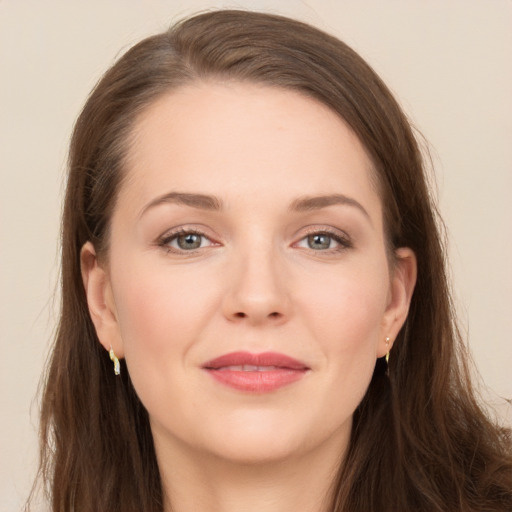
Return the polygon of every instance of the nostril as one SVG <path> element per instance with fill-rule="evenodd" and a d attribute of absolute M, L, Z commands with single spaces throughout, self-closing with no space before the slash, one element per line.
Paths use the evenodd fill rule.
<path fill-rule="evenodd" d="M 249 316 L 246 313 L 242 312 L 238 312 L 234 314 L 235 317 L 240 318 L 245 318 Z M 281 317 L 281 313 L 277 312 L 273 312 L 268 315 L 269 318 L 277 318 Z"/>

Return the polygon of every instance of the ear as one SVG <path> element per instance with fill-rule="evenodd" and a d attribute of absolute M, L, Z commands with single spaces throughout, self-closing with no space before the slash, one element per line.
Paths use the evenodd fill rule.
<path fill-rule="evenodd" d="M 377 357 L 383 357 L 391 348 L 399 332 L 406 320 L 417 277 L 417 261 L 414 252 L 408 248 L 400 248 L 395 251 L 395 259 L 391 272 L 390 289 L 388 303 L 383 317 L 381 341 L 379 343 Z M 389 342 L 386 342 L 386 338 L 389 338 Z"/>
<path fill-rule="evenodd" d="M 82 278 L 87 299 L 89 312 L 99 340 L 103 347 L 108 351 L 113 348 L 117 357 L 121 358 L 124 354 L 113 294 L 108 274 L 100 264 L 94 247 L 91 242 L 86 242 L 81 250 L 81 268 Z"/>

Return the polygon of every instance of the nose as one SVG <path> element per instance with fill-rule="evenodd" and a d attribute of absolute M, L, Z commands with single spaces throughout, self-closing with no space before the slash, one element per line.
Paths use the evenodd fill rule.
<path fill-rule="evenodd" d="M 270 248 L 247 254 L 239 255 L 236 262 L 231 265 L 226 279 L 229 285 L 223 298 L 223 312 L 226 318 L 233 322 L 244 322 L 251 325 L 261 325 L 267 323 L 278 325 L 286 322 L 291 313 L 291 305 L 288 282 L 284 270 L 284 265 L 281 257 Z"/>

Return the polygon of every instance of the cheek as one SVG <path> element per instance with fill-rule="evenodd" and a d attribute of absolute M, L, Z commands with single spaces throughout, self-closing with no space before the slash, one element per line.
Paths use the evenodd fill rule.
<path fill-rule="evenodd" d="M 315 303 L 311 316 L 310 330 L 314 335 L 326 363 L 326 385 L 331 391 L 325 395 L 325 409 L 329 410 L 333 422 L 337 421 L 340 414 L 353 413 L 365 394 L 374 372 L 379 344 L 383 335 L 382 322 L 387 300 L 387 283 L 376 276 L 369 274 L 363 277 L 355 274 L 337 281 L 333 279 L 331 283 L 330 292 Z"/>
<path fill-rule="evenodd" d="M 114 294 L 118 299 L 116 306 L 125 359 L 131 379 L 138 396 L 153 418 L 165 418 L 164 423 L 173 424 L 176 419 L 167 418 L 168 409 L 165 405 L 171 403 L 182 412 L 175 417 L 194 416 L 194 394 L 190 394 L 190 372 L 194 347 L 215 308 L 215 285 L 204 276 L 191 277 L 190 273 L 171 271 L 168 266 L 149 265 L 142 262 L 132 262 L 129 272 L 117 276 Z M 191 398 L 183 404 L 183 396 Z"/>
<path fill-rule="evenodd" d="M 387 269 L 378 265 L 374 267 L 368 265 L 360 271 L 353 267 L 350 272 L 332 273 L 322 293 L 316 294 L 315 300 L 308 300 L 302 309 L 306 326 L 320 351 L 319 367 L 324 368 L 325 387 L 330 391 L 320 398 L 323 402 L 323 409 L 328 411 L 333 423 L 339 420 L 339 415 L 353 412 L 360 402 L 366 392 L 374 371 L 379 345 L 383 334 L 383 317 L 386 308 L 389 284 L 383 276 L 387 276 Z"/>
<path fill-rule="evenodd" d="M 315 336 L 328 352 L 334 351 L 343 354 L 351 352 L 363 352 L 374 346 L 380 337 L 383 318 L 386 306 L 388 290 L 388 283 L 383 277 L 387 274 L 378 269 L 373 270 L 367 267 L 358 273 L 357 269 L 348 272 L 332 273 L 326 281 L 324 287 L 316 286 L 317 293 L 312 297 L 303 296 L 303 310 L 307 316 L 307 320 L 310 325 L 311 334 Z"/>
<path fill-rule="evenodd" d="M 210 316 L 215 300 L 215 284 L 208 281 L 207 276 L 195 276 L 191 278 L 190 273 L 172 271 L 164 265 L 130 264 L 130 272 L 125 272 L 126 277 L 119 275 L 115 282 L 114 294 L 116 298 L 116 307 L 125 357 L 129 363 L 146 366 L 150 364 L 157 365 L 174 361 L 182 361 L 186 356 L 189 346 L 195 339 Z"/>

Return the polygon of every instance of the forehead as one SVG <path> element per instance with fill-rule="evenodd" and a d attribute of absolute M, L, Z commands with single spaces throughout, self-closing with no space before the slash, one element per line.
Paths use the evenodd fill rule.
<path fill-rule="evenodd" d="M 132 200 L 148 200 L 169 190 L 181 190 L 213 194 L 229 199 L 244 196 L 263 200 L 271 196 L 275 199 L 285 201 L 301 195 L 329 194 L 335 192 L 376 199 L 377 194 L 373 182 L 374 171 L 371 162 L 358 138 L 338 115 L 322 103 L 297 92 L 282 88 L 242 83 L 221 83 L 204 82 L 182 87 L 158 99 L 138 118 L 133 129 L 126 167 L 126 179 L 120 194 L 135 196 Z"/>

